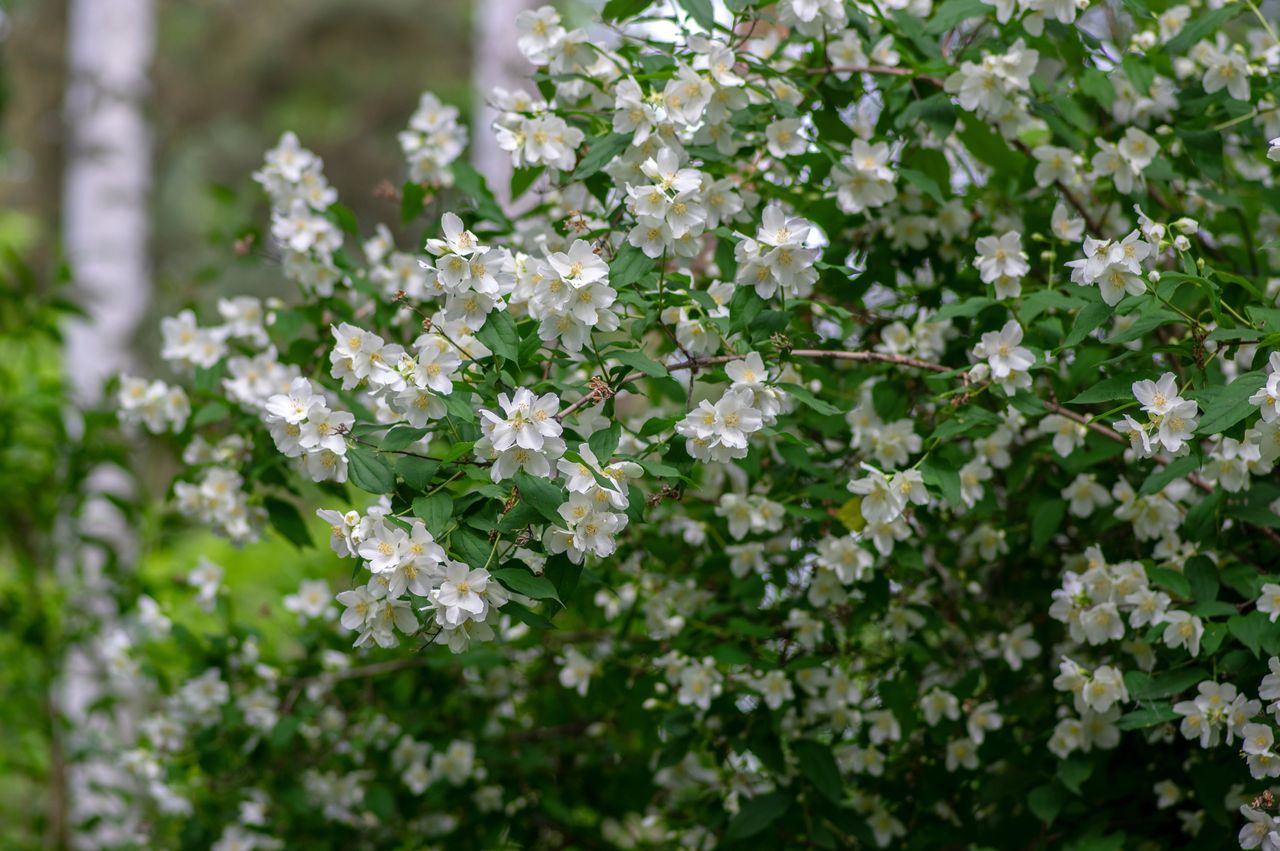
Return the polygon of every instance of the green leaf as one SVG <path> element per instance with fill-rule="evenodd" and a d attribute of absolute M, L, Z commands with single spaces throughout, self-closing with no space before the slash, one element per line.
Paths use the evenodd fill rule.
<path fill-rule="evenodd" d="M 1041 550 L 1059 528 L 1065 515 L 1067 504 L 1063 499 L 1049 499 L 1037 504 L 1034 509 L 1031 522 L 1032 534 L 1032 549 L 1037 551 Z"/>
<path fill-rule="evenodd" d="M 642 250 L 626 243 L 619 250 L 609 265 L 609 285 L 618 290 L 642 279 L 645 274 L 654 268 L 655 261 L 649 258 Z"/>
<path fill-rule="evenodd" d="M 935 461 L 933 456 L 927 456 L 920 465 L 920 470 L 925 484 L 936 488 L 940 491 L 947 502 L 954 506 L 963 506 L 962 490 L 959 474 L 952 464 Z"/>
<path fill-rule="evenodd" d="M 428 496 L 422 496 L 414 499 L 412 505 L 413 514 L 421 520 L 434 537 L 442 537 L 453 515 L 453 501 L 449 494 L 442 492 L 437 492 Z"/>
<path fill-rule="evenodd" d="M 400 213 L 402 222 L 406 224 L 412 221 L 422 213 L 427 189 L 421 184 L 411 181 L 403 185 Z"/>
<path fill-rule="evenodd" d="M 389 462 L 381 455 L 369 448 L 357 444 L 349 447 L 346 455 L 348 463 L 348 476 L 351 482 L 361 489 L 370 493 L 379 494 L 391 493 L 395 487 L 395 474 Z"/>
<path fill-rule="evenodd" d="M 830 747 L 816 741 L 803 739 L 794 742 L 793 749 L 798 759 L 801 772 L 817 789 L 825 797 L 837 806 L 843 803 L 844 789 L 843 779 Z"/>
<path fill-rule="evenodd" d="M 457 160 L 450 166 L 458 189 L 474 202 L 475 212 L 485 219 L 501 225 L 508 225 L 508 220 L 483 177 L 471 166 L 463 160 Z"/>
<path fill-rule="evenodd" d="M 1117 719 L 1116 726 L 1121 730 L 1130 730 L 1141 729 L 1160 725 L 1181 717 L 1168 705 L 1163 703 L 1155 706 L 1139 709 L 1128 713 Z"/>
<path fill-rule="evenodd" d="M 523 195 L 546 169 L 543 165 L 534 167 L 521 167 L 513 170 L 510 182 L 510 196 L 513 201 Z"/>
<path fill-rule="evenodd" d="M 669 377 L 669 372 L 665 367 L 652 359 L 642 352 L 626 350 L 614 350 L 607 353 L 607 357 L 618 361 L 648 376 L 658 378 Z"/>
<path fill-rule="evenodd" d="M 1038 786 L 1029 793 L 1027 801 L 1028 807 L 1035 816 L 1047 825 L 1051 825 L 1061 810 L 1064 802 L 1062 793 L 1054 783 Z"/>
<path fill-rule="evenodd" d="M 983 310 L 998 303 L 995 299 L 984 296 L 978 296 L 943 305 L 936 313 L 931 321 L 941 322 L 946 319 L 975 316 Z"/>
<path fill-rule="evenodd" d="M 478 534 L 470 529 L 459 527 L 450 532 L 448 542 L 450 547 L 461 561 L 474 568 L 482 568 L 488 563 L 490 554 L 493 550 L 491 544 Z"/>
<path fill-rule="evenodd" d="M 1230 385 L 1211 387 L 1189 395 L 1196 400 L 1204 414 L 1195 433 L 1203 435 L 1217 434 L 1230 428 L 1259 409 L 1247 399 L 1266 384 L 1266 374 L 1260 370 L 1238 376 Z"/>
<path fill-rule="evenodd" d="M 1192 592 L 1190 583 L 1184 575 L 1167 568 L 1153 568 L 1146 569 L 1150 582 L 1168 591 L 1175 596 L 1185 599 L 1192 599 Z"/>
<path fill-rule="evenodd" d="M 380 450 L 393 452 L 403 450 L 420 440 L 429 433 L 429 429 L 402 425 L 394 427 L 387 432 L 380 443 Z"/>
<path fill-rule="evenodd" d="M 714 28 L 714 10 L 711 0 L 678 0 L 679 4 L 702 29 L 711 32 Z"/>
<path fill-rule="evenodd" d="M 1068 404 L 1088 404 L 1119 400 L 1128 400 L 1134 398 L 1132 386 L 1135 382 L 1153 377 L 1153 373 L 1145 371 L 1106 378 L 1093 385 L 1070 400 Z"/>
<path fill-rule="evenodd" d="M 231 416 L 231 410 L 225 403 L 215 401 L 205 404 L 196 412 L 191 421 L 192 428 L 198 428 L 227 419 Z"/>
<path fill-rule="evenodd" d="M 1089 334 L 1100 326 L 1112 316 L 1114 310 L 1104 302 L 1099 301 L 1082 308 L 1077 315 L 1071 331 L 1063 342 L 1063 347 L 1072 347 L 1083 341 Z"/>
<path fill-rule="evenodd" d="M 597 173 L 613 159 L 629 146 L 633 137 L 629 134 L 618 134 L 614 133 L 599 139 L 593 140 L 587 152 L 582 158 L 568 183 L 581 181 Z"/>
<path fill-rule="evenodd" d="M 1155 675 L 1148 674 L 1140 671 L 1128 671 L 1122 677 L 1131 699 L 1137 701 L 1168 698 L 1192 688 L 1202 681 L 1211 678 L 1205 670 L 1197 667 L 1177 670 Z"/>
<path fill-rule="evenodd" d="M 440 466 L 439 462 L 433 460 L 410 455 L 403 455 L 396 458 L 393 465 L 396 473 L 402 478 L 409 489 L 415 491 L 422 491 L 427 489 Z"/>
<path fill-rule="evenodd" d="M 270 525 L 285 538 L 300 549 L 315 546 L 305 522 L 297 509 L 292 503 L 273 497 L 266 497 L 263 504 L 268 514 Z"/>
<path fill-rule="evenodd" d="M 1184 569 L 1184 574 L 1190 583 L 1193 599 L 1197 602 L 1208 602 L 1217 599 L 1220 584 L 1216 565 L 1208 558 L 1204 556 L 1196 556 L 1188 561 Z"/>
<path fill-rule="evenodd" d="M 549 579 L 544 576 L 534 575 L 528 568 L 507 566 L 492 572 L 492 576 L 509 589 L 530 598 L 541 600 L 552 600 L 560 604 L 560 599 L 555 587 Z"/>
<path fill-rule="evenodd" d="M 1202 14 L 1198 10 L 1174 38 L 1164 45 L 1164 51 L 1171 56 L 1182 53 L 1235 17 L 1241 10 L 1241 6 L 1233 4 Z"/>
<path fill-rule="evenodd" d="M 606 21 L 618 21 L 633 17 L 652 4 L 655 0 L 610 0 L 605 5 L 601 13 L 602 18 Z"/>
<path fill-rule="evenodd" d="M 898 129 L 904 129 L 918 121 L 922 121 L 940 138 L 946 138 L 954 128 L 956 121 L 956 110 L 949 97 L 944 93 L 938 93 L 912 102 L 900 112 L 895 122 Z"/>
<path fill-rule="evenodd" d="M 541 614 L 532 610 L 515 600 L 510 600 L 500 608 L 502 612 L 533 628 L 543 630 L 551 630 L 556 628 L 553 622 Z"/>
<path fill-rule="evenodd" d="M 729 313 L 732 325 L 736 329 L 746 329 L 765 307 L 765 303 L 755 291 L 753 287 L 747 286 L 739 286 L 735 291 L 730 301 L 729 308 Z"/>
<path fill-rule="evenodd" d="M 516 486 L 519 490 L 521 500 L 527 503 L 548 521 L 555 523 L 564 523 L 557 509 L 565 502 L 565 496 L 560 487 L 549 480 L 534 477 L 522 471 L 515 474 L 514 479 Z"/>
<path fill-rule="evenodd" d="M 1178 137 L 1183 141 L 1185 151 L 1195 165 L 1197 170 L 1213 181 L 1220 181 L 1225 174 L 1223 155 L 1223 139 L 1220 132 L 1213 130 L 1198 130 L 1179 128 L 1176 132 Z"/>
<path fill-rule="evenodd" d="M 807 389 L 799 385 L 791 383 L 779 383 L 777 386 L 793 396 L 801 403 L 818 413 L 827 416 L 838 416 L 843 415 L 843 411 L 827 402 L 817 398 Z"/>
<path fill-rule="evenodd" d="M 1248 648 L 1256 658 L 1260 656 L 1262 646 L 1269 633 L 1273 635 L 1280 631 L 1280 625 L 1271 623 L 1267 615 L 1257 610 L 1246 615 L 1235 615 L 1228 619 L 1227 625 L 1229 632 Z"/>
<path fill-rule="evenodd" d="M 1093 763 L 1084 757 L 1074 756 L 1058 762 L 1057 771 L 1057 776 L 1060 782 L 1068 789 L 1079 796 L 1082 784 L 1089 778 L 1093 771 Z"/>
<path fill-rule="evenodd" d="M 906 168 L 898 168 L 898 174 L 931 198 L 939 204 L 945 204 L 946 200 L 937 182 L 927 175 L 921 172 Z"/>
<path fill-rule="evenodd" d="M 506 310 L 490 312 L 487 317 L 484 325 L 475 335 L 478 340 L 500 357 L 511 362 L 518 362 L 520 341 L 514 318 Z"/>
<path fill-rule="evenodd" d="M 1141 486 L 1139 493 L 1144 496 L 1157 492 L 1170 483 L 1200 469 L 1200 460 L 1197 456 L 1188 455 L 1174 460 L 1169 464 L 1160 466 L 1148 476 Z"/>
<path fill-rule="evenodd" d="M 608 428 L 598 430 L 593 433 L 588 440 L 588 444 L 592 452 L 602 465 L 607 465 L 617 448 L 621 434 L 621 425 L 616 421 L 612 421 Z"/>
<path fill-rule="evenodd" d="M 729 823 L 726 833 L 726 838 L 733 840 L 745 839 L 760 833 L 780 818 L 790 806 L 790 800 L 782 791 L 775 791 L 770 793 L 756 796 L 742 800 L 740 810 Z"/>
<path fill-rule="evenodd" d="M 976 17 L 986 17 L 993 11 L 993 7 L 979 0 L 948 0 L 940 5 L 934 8 L 933 14 L 925 28 L 926 32 L 936 35 L 940 34 L 956 26 L 965 20 Z"/>

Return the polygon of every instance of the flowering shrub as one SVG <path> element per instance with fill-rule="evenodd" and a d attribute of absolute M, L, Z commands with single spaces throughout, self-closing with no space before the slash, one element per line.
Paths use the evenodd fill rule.
<path fill-rule="evenodd" d="M 409 162 L 398 229 L 361 230 L 328 183 L 318 157 L 286 134 L 254 177 L 272 201 L 270 244 L 301 295 L 287 303 L 228 299 L 211 325 L 186 312 L 164 323 L 165 358 L 189 389 L 131 379 L 122 382 L 122 417 L 192 435 L 174 497 L 178 510 L 244 542 L 271 528 L 305 547 L 314 510 L 352 574 L 343 589 L 309 580 L 282 605 L 298 615 L 300 654 L 269 657 L 228 608 L 216 564 L 199 565 L 190 582 L 226 630 L 200 636 L 144 605 L 109 645 L 115 675 L 150 696 L 138 743 L 127 753 L 147 842 L 220 847 L 690 847 L 1223 847 L 1280 848 L 1273 730 L 1280 717 L 1280 533 L 1280 313 L 1270 277 L 1280 234 L 1270 159 L 1280 159 L 1276 32 L 1254 6 L 966 0 L 742 2 L 609 0 L 602 25 L 570 30 L 551 7 L 521 15 L 519 48 L 535 69 L 528 90 L 494 92 L 497 140 L 515 165 L 507 208 L 459 157 L 467 141 L 456 111 L 426 94 L 399 141 Z"/>

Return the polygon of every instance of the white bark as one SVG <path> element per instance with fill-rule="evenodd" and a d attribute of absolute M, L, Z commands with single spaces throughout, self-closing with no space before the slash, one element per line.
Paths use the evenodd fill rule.
<path fill-rule="evenodd" d="M 514 22 L 520 12 L 545 5 L 548 0 L 476 0 L 473 6 L 473 36 L 472 69 L 473 111 L 471 158 L 473 166 L 485 179 L 504 208 L 509 202 L 509 188 L 512 169 L 510 155 L 498 147 L 491 127 L 498 114 L 488 103 L 489 95 L 496 86 L 510 90 L 523 89 L 533 94 L 527 79 L 533 68 L 517 48 L 518 31 Z"/>
<path fill-rule="evenodd" d="M 70 0 L 68 27 L 68 84 L 65 107 L 67 139 L 63 195 L 63 239 L 81 303 L 90 318 L 68 325 L 66 342 L 69 373 L 78 402 L 98 402 L 104 379 L 131 367 L 130 341 L 146 310 L 150 289 L 148 251 L 148 199 L 151 171 L 151 141 L 143 104 L 148 91 L 148 72 L 154 48 L 154 0 Z"/>
<path fill-rule="evenodd" d="M 75 284 L 75 296 L 88 316 L 65 327 L 67 373 L 75 402 L 87 406 L 101 402 L 104 381 L 135 366 L 130 346 L 136 329 L 145 316 L 150 296 L 149 231 L 149 196 L 151 176 L 151 139 L 144 107 L 155 38 L 154 0 L 69 0 L 67 45 L 68 79 L 64 114 L 66 137 L 63 195 L 63 241 Z M 69 650 L 62 672 L 57 704 L 77 736 L 90 736 L 123 752 L 134 736 L 129 695 L 112 710 L 93 710 L 93 701 L 113 689 L 98 646 L 92 640 Z M 66 776 L 71 808 L 58 816 L 75 826 L 93 815 L 102 816 L 96 826 L 71 838 L 77 848 L 100 848 L 128 837 L 137 814 L 110 789 L 127 787 L 132 781 L 117 761 L 105 758 L 69 765 Z M 123 563 L 131 563 L 137 537 L 116 507 L 98 494 L 131 492 L 132 479 L 119 468 L 105 466 L 96 469 L 86 487 L 91 496 L 76 531 L 111 541 Z M 79 591 L 71 606 L 98 620 L 103 634 L 116 624 L 104 554 L 97 548 L 72 546 L 62 556 L 61 568 Z M 72 414 L 67 427 L 77 430 L 79 421 Z"/>

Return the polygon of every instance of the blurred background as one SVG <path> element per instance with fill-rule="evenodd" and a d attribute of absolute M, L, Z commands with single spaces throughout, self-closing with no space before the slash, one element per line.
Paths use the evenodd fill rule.
<path fill-rule="evenodd" d="M 154 589 L 177 620 L 201 623 L 181 583 L 203 554 L 225 568 L 227 589 L 239 612 L 254 613 L 265 641 L 287 647 L 292 621 L 278 604 L 304 578 L 327 577 L 336 588 L 344 571 L 328 550 L 297 551 L 276 536 L 239 549 L 167 514 L 163 504 L 178 464 L 176 443 L 138 437 L 116 447 L 82 446 L 91 409 L 111 403 L 101 394 L 104 380 L 122 371 L 172 380 L 160 364 L 158 320 L 190 306 L 205 323 L 214 320 L 217 299 L 240 294 L 289 297 L 291 288 L 258 245 L 246 252 L 240 237 L 267 222 L 267 205 L 250 176 L 286 129 L 323 157 L 329 178 L 368 236 L 376 222 L 399 223 L 398 202 L 378 187 L 401 186 L 407 174 L 397 140 L 424 90 L 459 108 L 471 130 L 473 162 L 495 187 L 505 186 L 509 167 L 491 144 L 482 99 L 495 86 L 514 87 L 530 69 L 516 49 L 515 16 L 544 0 L 0 0 L 0 515 L 0 719 L 0 848 L 61 847 L 67 839 L 63 748 L 53 719 L 55 701 L 78 702 L 74 664 L 67 661 L 81 607 L 111 605 L 64 579 L 105 572 L 108 565 L 59 553 L 67 516 L 104 518 L 90 533 L 115 540 L 104 556 Z M 603 0 L 556 3 L 569 22 L 585 19 Z M 83 510 L 106 495 L 110 512 Z"/>

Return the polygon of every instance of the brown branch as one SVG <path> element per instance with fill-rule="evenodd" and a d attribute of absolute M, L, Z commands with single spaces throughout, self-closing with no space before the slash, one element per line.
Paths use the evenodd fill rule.
<path fill-rule="evenodd" d="M 930 83 L 940 88 L 944 87 L 946 81 L 936 76 L 917 74 L 913 69 L 888 66 L 870 65 L 872 66 L 825 66 L 803 69 L 804 73 L 828 75 L 838 73 L 883 75 L 892 76 L 904 76 Z"/>

